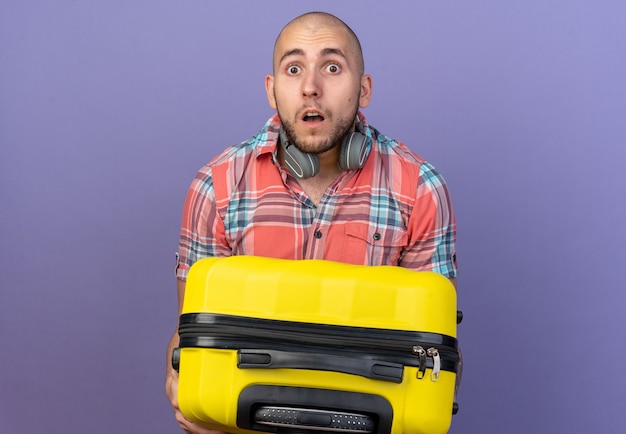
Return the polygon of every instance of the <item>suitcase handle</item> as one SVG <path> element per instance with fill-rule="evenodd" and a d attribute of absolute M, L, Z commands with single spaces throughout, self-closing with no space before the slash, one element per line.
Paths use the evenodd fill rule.
<path fill-rule="evenodd" d="M 398 383 L 402 382 L 404 366 L 401 364 L 379 360 L 368 359 L 355 357 L 347 357 L 305 352 L 290 352 L 273 350 L 253 349 L 240 349 L 238 353 L 238 368 L 247 369 L 252 368 L 269 369 L 286 368 L 331 371 L 357 375 L 365 377 Z"/>

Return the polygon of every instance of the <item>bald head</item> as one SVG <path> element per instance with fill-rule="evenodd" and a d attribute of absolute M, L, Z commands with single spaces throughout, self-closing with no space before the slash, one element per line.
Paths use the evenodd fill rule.
<path fill-rule="evenodd" d="M 273 62 L 274 70 L 276 70 L 277 61 L 282 54 L 278 52 L 280 46 L 283 38 L 287 30 L 295 28 L 305 29 L 312 32 L 318 31 L 324 29 L 337 29 L 345 32 L 348 37 L 350 54 L 354 57 L 357 67 L 358 73 L 363 76 L 364 70 L 364 61 L 361 46 L 357 36 L 347 24 L 335 16 L 324 12 L 310 12 L 299 16 L 288 23 L 280 32 L 275 42 L 273 56 Z"/>

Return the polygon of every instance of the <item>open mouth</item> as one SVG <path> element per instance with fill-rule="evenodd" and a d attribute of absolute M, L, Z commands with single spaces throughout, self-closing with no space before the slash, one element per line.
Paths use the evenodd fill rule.
<path fill-rule="evenodd" d="M 304 114 L 302 120 L 306 122 L 317 122 L 322 121 L 325 119 L 324 118 L 320 112 L 311 111 Z"/>

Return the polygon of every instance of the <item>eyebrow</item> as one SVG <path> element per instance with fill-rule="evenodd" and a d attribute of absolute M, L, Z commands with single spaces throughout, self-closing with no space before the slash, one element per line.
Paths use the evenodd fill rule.
<path fill-rule="evenodd" d="M 347 61 L 347 57 L 341 49 L 335 48 L 325 48 L 320 52 L 321 56 L 336 55 L 340 56 Z M 303 50 L 299 48 L 294 48 L 284 53 L 279 62 L 280 65 L 285 59 L 291 56 L 302 56 L 305 54 Z"/>

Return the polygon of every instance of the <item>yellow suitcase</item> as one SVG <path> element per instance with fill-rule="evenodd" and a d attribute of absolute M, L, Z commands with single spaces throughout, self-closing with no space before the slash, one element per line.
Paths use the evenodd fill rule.
<path fill-rule="evenodd" d="M 180 345 L 174 352 L 172 363 L 179 372 L 179 407 L 188 419 L 206 427 L 232 433 L 268 432 L 285 433 L 311 433 L 330 432 L 396 434 L 447 433 L 454 409 L 454 385 L 459 362 L 456 336 L 457 314 L 455 289 L 446 277 L 430 272 L 416 272 L 398 267 L 382 266 L 356 266 L 321 260 L 294 261 L 246 256 L 206 258 L 193 265 L 188 275 L 183 310 L 179 323 Z"/>

